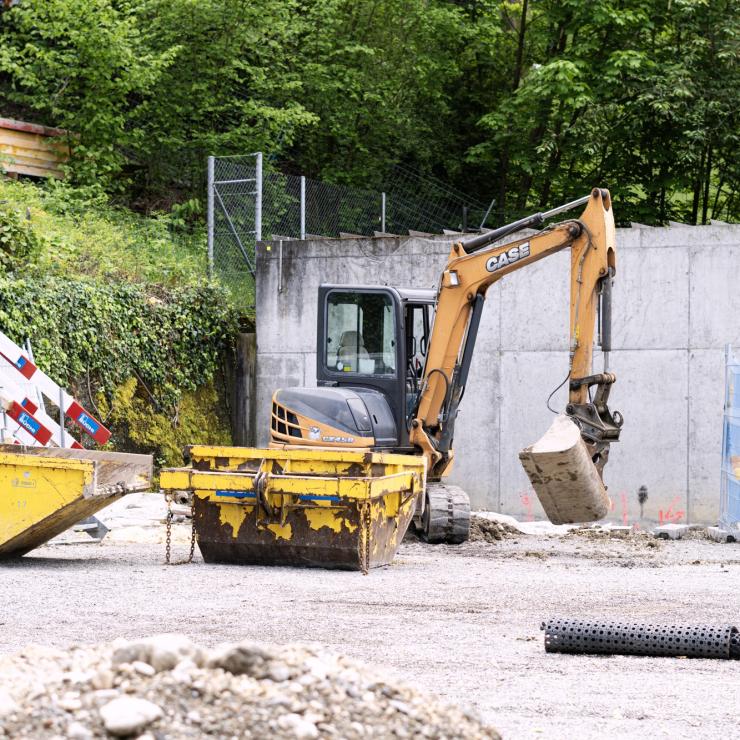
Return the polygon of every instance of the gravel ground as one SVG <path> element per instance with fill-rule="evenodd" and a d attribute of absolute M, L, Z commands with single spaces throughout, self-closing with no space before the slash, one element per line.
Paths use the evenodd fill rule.
<path fill-rule="evenodd" d="M 558 615 L 663 622 L 740 623 L 740 546 L 697 539 L 663 542 L 644 535 L 611 535 L 590 530 L 553 534 L 513 534 L 505 527 L 500 540 L 491 535 L 455 548 L 405 541 L 393 565 L 370 574 L 282 568 L 205 565 L 198 559 L 190 566 L 163 566 L 162 527 L 135 526 L 114 530 L 102 544 L 48 545 L 19 560 L 1 563 L 0 654 L 16 652 L 31 643 L 62 647 L 171 631 L 184 633 L 204 646 L 247 639 L 269 643 L 307 643 L 390 669 L 398 678 L 441 699 L 473 709 L 508 738 L 549 737 L 725 736 L 736 723 L 739 662 L 729 661 L 553 655 L 545 654 L 539 625 L 543 619 Z M 186 553 L 187 526 L 178 524 L 174 554 Z"/>

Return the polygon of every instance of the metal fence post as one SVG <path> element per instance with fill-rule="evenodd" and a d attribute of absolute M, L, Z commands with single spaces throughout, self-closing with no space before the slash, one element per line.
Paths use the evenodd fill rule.
<path fill-rule="evenodd" d="M 262 152 L 256 152 L 256 169 L 255 222 L 255 241 L 262 241 L 262 199 L 263 175 L 262 168 L 263 160 Z"/>
<path fill-rule="evenodd" d="M 486 211 L 479 227 L 479 229 L 483 229 L 486 222 L 495 203 L 496 203 L 496 199 L 494 197 L 491 201 Z"/>
<path fill-rule="evenodd" d="M 305 241 L 306 235 L 306 205 L 305 188 L 306 180 L 305 176 L 301 176 L 300 179 L 300 239 Z"/>
<path fill-rule="evenodd" d="M 208 274 L 209 278 L 213 278 L 214 268 L 214 202 L 215 160 L 214 156 L 209 156 L 207 162 L 207 237 L 208 259 Z"/>
<path fill-rule="evenodd" d="M 381 232 L 384 233 L 386 232 L 386 193 L 382 191 L 381 196 Z"/>

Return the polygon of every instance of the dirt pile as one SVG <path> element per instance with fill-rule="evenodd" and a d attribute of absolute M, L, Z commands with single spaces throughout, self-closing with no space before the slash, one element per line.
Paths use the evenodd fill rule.
<path fill-rule="evenodd" d="M 49 738 L 138 737 L 142 740 L 211 736 L 241 738 L 363 738 L 367 737 L 498 738 L 497 732 L 464 711 L 443 704 L 356 661 L 303 646 L 268 647 L 246 642 L 206 651 L 180 635 L 161 635 L 134 642 L 123 641 L 62 651 L 32 646 L 18 655 L 0 658 L 0 735 L 16 738 Z"/>
<path fill-rule="evenodd" d="M 475 515 L 471 517 L 470 538 L 470 542 L 485 542 L 492 543 L 503 539 L 510 536 L 521 536 L 522 533 L 511 526 L 502 522 L 487 519 Z"/>
<path fill-rule="evenodd" d="M 661 543 L 656 539 L 652 533 L 642 530 L 637 530 L 627 527 L 607 527 L 588 525 L 574 528 L 565 534 L 561 539 L 568 540 L 568 539 L 579 538 L 596 542 L 602 542 L 611 539 L 624 541 L 633 544 L 638 545 L 652 549 L 660 549 Z"/>

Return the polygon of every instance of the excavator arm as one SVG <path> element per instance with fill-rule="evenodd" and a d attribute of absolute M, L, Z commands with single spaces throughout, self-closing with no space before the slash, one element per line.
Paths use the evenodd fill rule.
<path fill-rule="evenodd" d="M 600 337 L 606 365 L 610 347 L 611 283 L 615 270 L 615 228 L 610 196 L 607 190 L 594 189 L 590 195 L 549 212 L 537 215 L 453 245 L 440 281 L 436 314 L 419 397 L 411 422 L 410 439 L 427 457 L 431 478 L 437 478 L 448 472 L 452 462 L 452 441 L 457 410 L 464 391 L 486 293 L 489 287 L 507 275 L 566 248 L 571 250 L 570 303 L 569 402 L 565 411 L 578 425 L 600 475 L 608 454 L 609 442 L 618 439 L 622 419 L 616 412 L 613 417 L 607 406 L 609 391 L 616 377 L 609 372 L 592 375 L 592 354 L 597 313 L 600 306 Z M 559 223 L 530 236 L 494 246 L 494 242 L 525 227 L 541 225 L 547 218 L 586 203 L 580 218 Z M 595 397 L 590 401 L 590 390 L 595 385 Z"/>

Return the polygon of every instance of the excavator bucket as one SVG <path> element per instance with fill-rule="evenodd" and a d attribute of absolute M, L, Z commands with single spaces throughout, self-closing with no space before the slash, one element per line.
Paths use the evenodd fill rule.
<path fill-rule="evenodd" d="M 151 484 L 152 472 L 152 456 L 76 449 L 0 445 L 0 558 L 21 556 L 39 546 L 128 493 L 148 490 Z"/>
<path fill-rule="evenodd" d="M 166 492 L 187 490 L 193 493 L 194 523 L 198 545 L 205 561 L 243 564 L 286 565 L 364 570 L 390 563 L 414 515 L 418 496 L 423 494 L 426 470 L 424 458 L 416 456 L 316 448 L 256 449 L 250 448 L 195 446 L 189 449 L 192 467 L 162 470 L 160 486 Z"/>
<path fill-rule="evenodd" d="M 542 438 L 519 453 L 522 464 L 549 520 L 555 524 L 585 523 L 600 520 L 608 513 L 610 502 L 600 474 L 593 461 L 577 425 L 567 415 L 559 415 Z"/>

